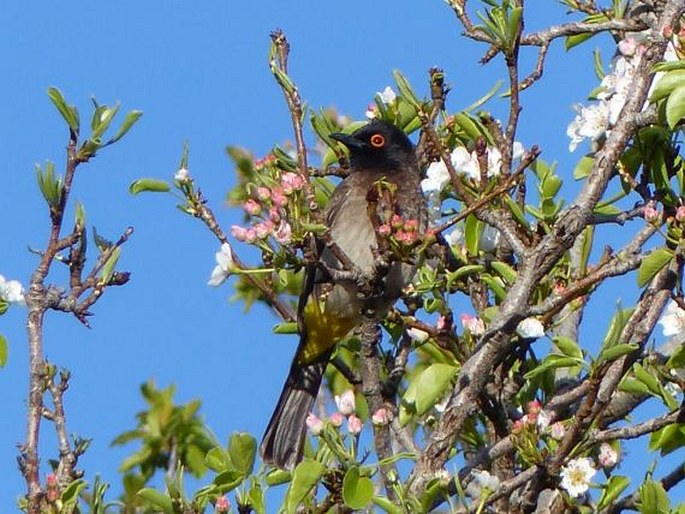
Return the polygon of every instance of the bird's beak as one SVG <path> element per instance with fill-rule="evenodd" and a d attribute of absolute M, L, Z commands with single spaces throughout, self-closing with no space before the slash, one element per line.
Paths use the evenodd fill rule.
<path fill-rule="evenodd" d="M 363 148 L 363 143 L 351 135 L 342 133 L 332 133 L 328 136 L 342 143 L 347 147 L 351 149 L 354 148 Z"/>

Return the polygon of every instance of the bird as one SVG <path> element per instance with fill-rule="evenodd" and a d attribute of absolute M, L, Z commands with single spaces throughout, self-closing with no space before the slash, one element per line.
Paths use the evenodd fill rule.
<path fill-rule="evenodd" d="M 400 296 L 413 277 L 416 268 L 415 264 L 395 261 L 390 264 L 380 286 L 369 296 L 360 295 L 359 280 L 333 280 L 333 271 L 345 269 L 330 244 L 318 242 L 318 263 L 307 267 L 298 304 L 298 322 L 300 341 L 281 394 L 265 431 L 260 447 L 263 462 L 291 471 L 302 459 L 307 427 L 306 421 L 318 393 L 324 372 L 337 344 L 363 320 L 363 312 L 372 311 L 379 320 Z M 427 227 L 428 213 L 420 185 L 421 176 L 413 143 L 401 129 L 386 121 L 373 120 L 350 134 L 333 133 L 329 136 L 349 149 L 349 173 L 334 190 L 323 214 L 331 240 L 364 278 L 374 277 L 378 264 L 378 236 L 369 209 L 369 192 L 381 181 L 391 184 L 395 191 L 394 209 L 402 219 L 415 220 L 419 233 Z"/>

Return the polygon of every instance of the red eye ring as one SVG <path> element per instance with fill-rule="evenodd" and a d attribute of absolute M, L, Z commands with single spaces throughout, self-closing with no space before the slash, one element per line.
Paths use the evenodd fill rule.
<path fill-rule="evenodd" d="M 378 133 L 375 134 L 370 137 L 370 143 L 373 147 L 378 148 L 382 148 L 385 144 L 385 138 L 382 134 Z"/>

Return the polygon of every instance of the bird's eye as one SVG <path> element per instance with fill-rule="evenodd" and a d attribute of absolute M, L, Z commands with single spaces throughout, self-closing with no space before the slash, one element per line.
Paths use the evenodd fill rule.
<path fill-rule="evenodd" d="M 370 143 L 373 147 L 378 148 L 382 148 L 385 144 L 385 138 L 382 134 L 378 133 L 375 134 L 370 137 Z"/>

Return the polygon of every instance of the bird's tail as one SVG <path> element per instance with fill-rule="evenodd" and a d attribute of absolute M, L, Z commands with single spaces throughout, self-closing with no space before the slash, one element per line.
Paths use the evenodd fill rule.
<path fill-rule="evenodd" d="M 306 432 L 306 419 L 311 410 L 318 393 L 322 378 L 331 353 L 332 348 L 313 363 L 302 363 L 299 359 L 299 352 L 294 359 L 287 379 L 262 440 L 260 451 L 264 462 L 269 463 L 284 469 L 293 469 L 302 458 Z"/>

